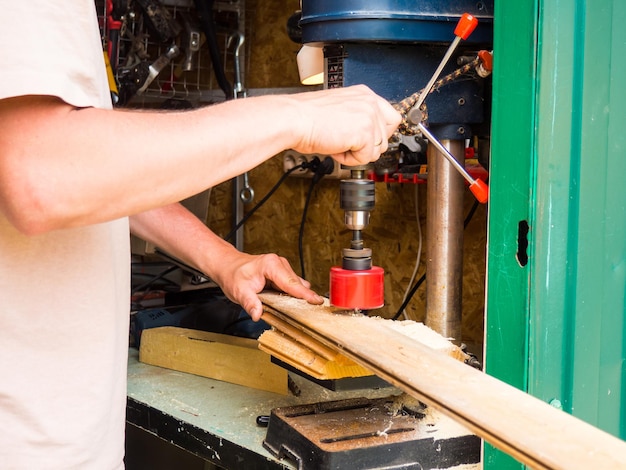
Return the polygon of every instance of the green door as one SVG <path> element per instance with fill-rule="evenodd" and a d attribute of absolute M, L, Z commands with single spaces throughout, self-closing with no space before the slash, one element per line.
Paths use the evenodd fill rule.
<path fill-rule="evenodd" d="M 626 61 L 626 3 L 622 0 L 552 0 L 515 2 L 496 0 L 494 27 L 494 90 L 487 274 L 486 350 L 485 371 L 621 438 L 626 438 L 624 363 L 626 355 L 626 145 Z M 485 469 L 517 468 L 521 465 L 486 445 Z"/>

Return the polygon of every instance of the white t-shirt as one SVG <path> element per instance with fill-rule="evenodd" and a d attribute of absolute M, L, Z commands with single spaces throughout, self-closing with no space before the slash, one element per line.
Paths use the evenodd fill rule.
<path fill-rule="evenodd" d="M 118 469 L 123 467 L 129 308 L 129 236 L 127 219 L 76 229 L 62 230 L 31 237 L 21 235 L 0 213 L 0 468 L 5 469 Z M 111 107 L 94 4 L 93 0 L 78 0 L 60 3 L 46 0 L 4 1 L 0 15 L 0 62 L 2 66 L 0 98 L 27 95 L 55 95 L 77 107 Z M 102 204 L 108 204 L 104 194 Z"/>

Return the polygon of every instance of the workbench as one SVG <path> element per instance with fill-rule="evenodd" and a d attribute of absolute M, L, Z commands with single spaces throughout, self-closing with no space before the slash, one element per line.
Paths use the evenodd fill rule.
<path fill-rule="evenodd" d="M 400 393 L 397 389 L 390 387 L 373 390 L 360 390 L 333 392 L 292 373 L 292 379 L 300 390 L 300 396 L 276 394 L 140 363 L 137 349 L 129 348 L 127 421 L 136 426 L 225 469 L 291 469 L 295 468 L 290 462 L 277 460 L 262 445 L 267 429 L 256 425 L 256 418 L 260 415 L 269 415 L 272 408 L 358 397 L 377 398 Z"/>

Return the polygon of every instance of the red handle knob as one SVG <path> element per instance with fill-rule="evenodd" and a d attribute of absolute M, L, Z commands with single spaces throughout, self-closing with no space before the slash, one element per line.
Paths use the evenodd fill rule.
<path fill-rule="evenodd" d="M 470 190 L 475 197 L 480 203 L 484 204 L 488 202 L 489 189 L 486 183 L 480 179 L 478 177 L 469 187 Z"/>
<path fill-rule="evenodd" d="M 492 52 L 484 50 L 482 50 L 477 53 L 478 57 L 481 61 L 482 65 L 485 70 L 489 72 L 493 71 L 493 57 Z"/>
<path fill-rule="evenodd" d="M 460 19 L 455 29 L 454 34 L 459 37 L 465 40 L 469 37 L 476 27 L 479 21 L 472 15 L 468 13 L 464 13 Z"/>

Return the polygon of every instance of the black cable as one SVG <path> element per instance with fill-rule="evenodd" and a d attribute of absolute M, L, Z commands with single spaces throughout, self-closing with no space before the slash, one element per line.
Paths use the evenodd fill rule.
<path fill-rule="evenodd" d="M 242 218 L 224 238 L 227 241 L 231 239 L 235 234 L 254 213 L 268 200 L 290 174 L 295 171 L 303 168 L 306 166 L 304 164 L 300 164 L 286 171 L 281 177 L 278 181 L 262 199 L 249 211 Z"/>
<path fill-rule="evenodd" d="M 231 84 L 226 77 L 216 36 L 216 28 L 213 10 L 214 0 L 194 0 L 195 5 L 201 27 L 205 35 L 207 45 L 214 73 L 219 86 L 225 94 L 226 100 L 233 99 L 233 89 Z"/>
<path fill-rule="evenodd" d="M 301 275 L 302 279 L 306 279 L 305 274 L 303 244 L 304 228 L 309 205 L 313 191 L 314 187 L 317 182 L 312 178 L 307 194 L 304 208 L 302 214 L 298 239 L 298 250 L 300 262 Z"/>
<path fill-rule="evenodd" d="M 409 293 L 396 313 L 392 318 L 392 320 L 397 320 L 401 316 L 403 311 L 407 307 L 418 288 L 423 284 L 426 279 L 426 273 L 424 273 L 411 289 Z"/>
<path fill-rule="evenodd" d="M 468 226 L 472 219 L 479 205 L 479 201 L 475 200 L 469 212 L 464 221 L 463 227 L 464 229 Z"/>
<path fill-rule="evenodd" d="M 469 212 L 464 221 L 464 229 L 468 226 L 472 219 L 476 211 L 480 204 L 478 200 L 475 200 Z M 489 184 L 489 179 L 488 176 L 485 180 L 485 184 Z"/>
<path fill-rule="evenodd" d="M 397 320 L 408 305 L 412 299 L 418 288 L 423 284 L 426 279 L 426 273 L 424 273 L 411 289 L 403 302 L 395 314 L 392 318 L 392 320 Z M 475 200 L 473 205 L 464 220 L 464 224 L 463 225 L 464 229 L 468 226 L 472 219 L 479 205 L 479 201 Z"/>
<path fill-rule="evenodd" d="M 155 282 L 162 278 L 168 274 L 180 268 L 174 265 L 175 266 L 171 266 L 154 276 L 146 282 L 136 287 L 131 290 L 131 294 L 135 294 L 135 293 L 143 290 L 151 286 Z"/>
<path fill-rule="evenodd" d="M 306 279 L 305 274 L 304 259 L 303 246 L 304 228 L 309 205 L 315 185 L 327 174 L 333 173 L 334 165 L 333 159 L 327 156 L 321 164 L 316 156 L 310 163 L 313 167 L 317 161 L 317 163 L 306 198 L 305 205 L 303 210 L 298 239 L 298 249 L 300 261 L 301 275 L 302 279 Z"/>

